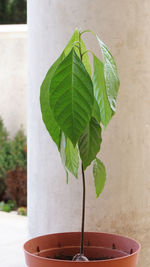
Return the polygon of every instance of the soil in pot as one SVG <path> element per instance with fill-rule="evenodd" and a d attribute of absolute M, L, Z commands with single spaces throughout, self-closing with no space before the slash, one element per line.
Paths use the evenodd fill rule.
<path fill-rule="evenodd" d="M 107 260 L 114 259 L 120 257 L 130 255 L 126 252 L 125 252 L 115 249 L 100 247 L 90 246 L 90 244 L 86 245 L 85 244 L 84 254 L 86 258 L 90 261 L 94 261 Z M 48 258 L 48 259 L 63 260 L 72 261 L 75 255 L 77 255 L 79 252 L 80 248 L 79 246 L 73 247 L 74 246 L 69 246 L 66 248 L 60 248 L 62 247 L 55 249 L 49 249 L 45 251 L 40 251 L 39 247 L 36 249 L 38 250 L 36 254 L 41 257 Z M 112 247 L 114 245 L 113 243 Z"/>

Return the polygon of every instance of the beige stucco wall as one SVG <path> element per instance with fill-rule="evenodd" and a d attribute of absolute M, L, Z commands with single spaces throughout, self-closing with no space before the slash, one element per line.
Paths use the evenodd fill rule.
<path fill-rule="evenodd" d="M 20 127 L 21 124 L 26 131 L 26 95 L 27 73 L 27 25 L 0 25 L 0 115 L 3 119 L 6 126 L 10 134 L 10 135 L 14 135 Z"/>
<path fill-rule="evenodd" d="M 49 137 L 41 118 L 39 99 L 40 85 L 50 65 L 61 52 L 76 26 L 86 29 L 91 29 L 97 32 L 110 49 L 117 62 L 119 71 L 121 84 L 118 99 L 118 105 L 117 112 L 107 129 L 103 134 L 103 141 L 101 157 L 107 168 L 107 180 L 105 188 L 100 198 L 96 200 L 91 168 L 86 173 L 87 194 L 86 209 L 86 231 L 105 231 L 118 233 L 132 237 L 140 241 L 142 245 L 139 266 L 150 267 L 150 138 L 150 58 L 149 54 L 150 40 L 149 30 L 150 26 L 150 0 L 141 1 L 133 0 L 120 1 L 104 0 L 78 0 L 74 1 L 66 0 L 37 1 L 28 0 L 29 38 L 29 73 L 28 102 L 29 106 L 28 115 L 28 160 L 28 183 L 29 193 L 28 197 L 29 203 L 29 228 L 31 236 L 48 232 L 71 231 L 80 230 L 81 208 L 81 197 L 80 180 L 76 181 L 72 176 L 69 180 L 69 185 L 65 185 L 65 175 L 57 149 Z M 89 37 L 88 46 L 99 53 L 98 47 L 93 36 Z"/>

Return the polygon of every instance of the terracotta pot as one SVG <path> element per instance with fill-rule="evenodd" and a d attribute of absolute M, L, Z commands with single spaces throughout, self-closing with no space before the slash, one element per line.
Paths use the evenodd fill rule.
<path fill-rule="evenodd" d="M 73 257 L 75 254 L 79 253 L 80 245 L 80 233 L 76 232 L 69 233 L 65 233 L 51 234 L 37 237 L 30 240 L 25 243 L 24 248 L 26 263 L 29 267 L 73 267 L 77 266 L 80 267 L 87 264 L 90 267 L 135 267 L 138 259 L 138 255 L 140 248 L 140 244 L 134 240 L 129 238 L 114 234 L 103 233 L 87 232 L 85 234 L 85 242 L 84 240 L 85 248 L 84 253 L 87 258 L 108 258 L 105 260 L 97 260 L 86 262 L 74 262 L 70 260 L 64 260 L 54 259 L 58 256 L 69 256 Z"/>

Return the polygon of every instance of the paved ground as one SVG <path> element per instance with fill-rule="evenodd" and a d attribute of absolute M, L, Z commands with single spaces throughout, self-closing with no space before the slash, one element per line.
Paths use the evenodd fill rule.
<path fill-rule="evenodd" d="M 27 239 L 27 217 L 18 215 L 14 212 L 9 213 L 3 212 L 0 211 L 0 266 L 3 267 L 26 267 L 24 259 L 23 248 L 23 244 Z"/>

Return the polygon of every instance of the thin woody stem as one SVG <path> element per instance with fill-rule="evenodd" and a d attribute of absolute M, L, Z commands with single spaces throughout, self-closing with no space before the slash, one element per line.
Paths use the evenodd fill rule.
<path fill-rule="evenodd" d="M 82 176 L 83 192 L 82 207 L 82 215 L 81 230 L 81 234 L 80 253 L 82 255 L 84 255 L 84 232 L 85 216 L 85 176 L 84 172 L 83 163 L 81 166 L 82 172 Z M 80 58 L 82 62 L 81 42 L 81 33 L 79 36 L 79 48 Z"/>
<path fill-rule="evenodd" d="M 81 232 L 81 239 L 80 250 L 80 254 L 83 255 L 84 253 L 84 232 L 85 216 L 85 192 L 86 194 L 85 189 L 85 176 L 83 167 L 83 163 L 82 165 L 82 177 L 83 189 L 83 193 L 82 208 L 82 217 Z"/>

